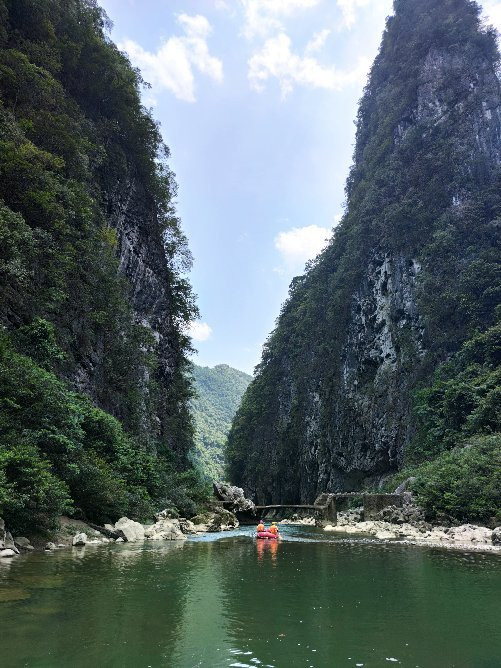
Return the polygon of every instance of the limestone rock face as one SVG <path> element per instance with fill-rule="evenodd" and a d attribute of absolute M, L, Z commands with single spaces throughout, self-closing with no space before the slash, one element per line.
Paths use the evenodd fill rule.
<path fill-rule="evenodd" d="M 347 183 L 347 210 L 330 243 L 303 276 L 295 277 L 275 328 L 265 346 L 261 362 L 234 421 L 227 447 L 231 478 L 260 504 L 309 503 L 321 492 L 355 491 L 378 483 L 402 466 L 405 450 L 416 432 L 412 409 L 414 392 L 432 378 L 436 366 L 450 357 L 468 337 L 476 317 L 466 309 L 458 315 L 456 291 L 465 283 L 465 298 L 476 304 L 476 289 L 466 278 L 481 269 L 483 257 L 495 243 L 491 213 L 472 215 L 491 189 L 495 192 L 501 158 L 501 94 L 494 43 L 472 18 L 472 3 L 461 0 L 450 4 L 428 0 L 408 0 L 395 3 L 395 15 L 390 19 L 359 110 L 354 163 Z M 492 323 L 492 306 L 486 306 L 482 316 L 484 324 Z"/>
<path fill-rule="evenodd" d="M 231 505 L 232 512 L 248 512 L 253 513 L 255 509 L 255 504 L 249 499 L 245 498 L 243 489 L 224 482 L 214 482 L 213 486 L 215 494 L 219 499 L 226 502 Z"/>
<path fill-rule="evenodd" d="M 120 530 L 124 535 L 127 542 L 133 542 L 140 541 L 144 540 L 145 536 L 145 532 L 143 526 L 138 522 L 131 520 L 127 517 L 123 517 L 118 520 L 115 524 L 115 530 Z"/>

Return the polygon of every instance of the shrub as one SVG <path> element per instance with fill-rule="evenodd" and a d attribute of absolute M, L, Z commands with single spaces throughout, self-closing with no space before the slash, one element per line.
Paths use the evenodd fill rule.
<path fill-rule="evenodd" d="M 67 512 L 71 512 L 72 506 L 68 486 L 54 475 L 49 462 L 41 456 L 40 452 L 32 445 L 20 442 L 16 444 L 8 445 L 3 442 L 0 446 L 0 513 L 5 519 L 10 530 L 16 533 L 23 533 L 32 529 L 47 530 L 53 528 L 57 516 Z"/>
<path fill-rule="evenodd" d="M 445 517 L 458 522 L 476 522 L 488 524 L 499 524 L 501 520 L 501 434 L 485 436 L 476 436 L 469 439 L 463 444 L 441 454 L 433 460 L 414 468 L 407 468 L 385 484 L 388 490 L 395 488 L 401 481 L 410 476 L 417 478 L 410 488 L 416 495 L 418 502 L 424 509 L 428 520 L 439 520 Z"/>

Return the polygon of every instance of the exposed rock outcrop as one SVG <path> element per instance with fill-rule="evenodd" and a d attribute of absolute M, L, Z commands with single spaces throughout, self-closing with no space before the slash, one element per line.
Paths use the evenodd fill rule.
<path fill-rule="evenodd" d="M 495 532 L 487 528 L 473 525 L 463 525 L 455 527 L 432 526 L 423 522 L 397 524 L 382 520 L 366 521 L 340 523 L 336 526 L 329 525 L 325 527 L 324 531 L 351 534 L 368 534 L 379 540 L 407 540 L 420 544 L 438 544 L 451 547 L 473 547 L 478 546 L 487 548 L 498 545 Z"/>
<path fill-rule="evenodd" d="M 195 525 L 197 532 L 215 532 L 226 531 L 238 528 L 239 523 L 235 515 L 230 511 L 223 509 L 219 509 L 215 511 L 209 511 L 196 516 L 191 519 L 191 522 Z"/>
<path fill-rule="evenodd" d="M 29 539 L 25 537 L 14 537 L 14 542 L 15 546 L 20 550 L 29 551 L 35 550 Z"/>
<path fill-rule="evenodd" d="M 214 482 L 213 485 L 215 496 L 226 504 L 228 509 L 231 509 L 232 513 L 239 512 L 246 512 L 253 513 L 255 510 L 255 504 L 249 499 L 245 498 L 243 489 L 224 482 Z"/>
<path fill-rule="evenodd" d="M 121 517 L 115 524 L 115 530 L 120 530 L 123 534 L 124 537 L 127 542 L 133 542 L 140 541 L 144 540 L 145 536 L 145 531 L 143 525 L 126 517 Z"/>
<path fill-rule="evenodd" d="M 151 540 L 186 540 L 186 537 L 181 528 L 179 519 L 165 519 L 161 519 L 154 524 L 147 527 L 144 531 L 144 538 Z"/>

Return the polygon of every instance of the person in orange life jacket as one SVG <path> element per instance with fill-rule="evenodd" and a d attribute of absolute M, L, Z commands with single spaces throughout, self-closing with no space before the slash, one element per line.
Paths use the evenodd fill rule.
<path fill-rule="evenodd" d="M 265 531 L 265 527 L 263 521 L 261 520 L 257 527 L 257 532 L 263 532 Z"/>
<path fill-rule="evenodd" d="M 279 531 L 276 522 L 272 522 L 272 526 L 269 528 L 269 532 L 277 536 Z"/>

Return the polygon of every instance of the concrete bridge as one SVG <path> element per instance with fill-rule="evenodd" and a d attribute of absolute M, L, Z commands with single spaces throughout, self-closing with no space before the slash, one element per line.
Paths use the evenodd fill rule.
<path fill-rule="evenodd" d="M 351 499 L 360 498 L 362 503 L 364 520 L 372 519 L 384 508 L 390 506 L 402 507 L 404 494 L 372 494 L 360 492 L 344 492 L 342 493 L 321 493 L 312 505 L 296 504 L 260 505 L 255 507 L 256 515 L 252 518 L 253 522 L 258 515 L 264 517 L 270 513 L 277 516 L 281 510 L 288 510 L 309 511 L 322 524 L 337 524 L 337 511 L 345 508 Z M 242 518 L 243 524 L 246 518 Z"/>

